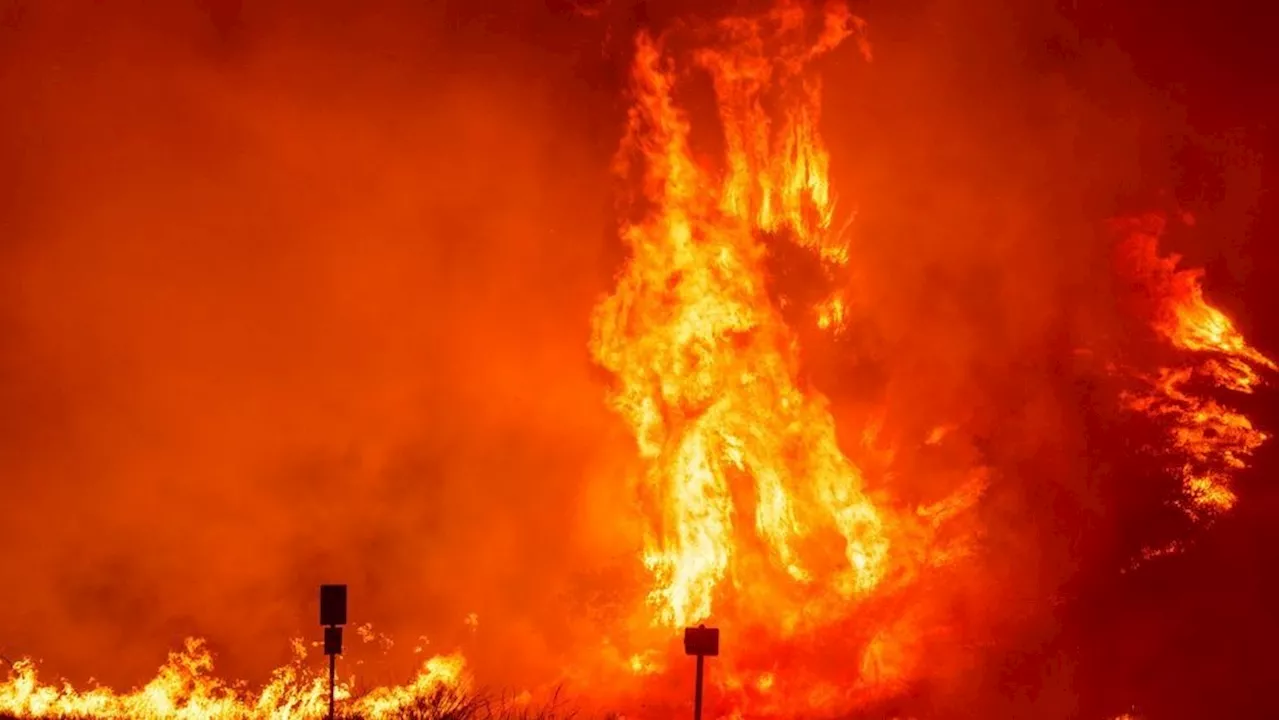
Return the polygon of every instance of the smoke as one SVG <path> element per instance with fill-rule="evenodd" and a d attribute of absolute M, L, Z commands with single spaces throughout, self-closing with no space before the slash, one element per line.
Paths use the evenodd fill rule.
<path fill-rule="evenodd" d="M 1201 222 L 1173 233 L 1169 242 L 1199 259 L 1227 258 L 1222 294 L 1239 317 L 1275 288 L 1258 278 L 1251 291 L 1238 280 L 1250 263 L 1236 259 L 1261 243 L 1261 227 L 1249 223 L 1263 208 L 1262 158 L 1241 129 L 1170 92 L 1111 38 L 1093 38 L 1070 12 L 1036 4 L 943 2 L 867 9 L 874 63 L 833 60 L 823 71 L 826 93 L 824 132 L 832 151 L 835 188 L 857 214 L 853 224 L 852 335 L 828 349 L 841 359 L 817 359 L 817 373 L 832 392 L 851 446 L 869 419 L 887 415 L 884 425 L 899 450 L 899 471 L 887 482 L 905 496 L 936 497 L 958 481 L 947 469 L 978 461 L 992 469 L 992 484 L 978 512 L 984 553 L 970 582 L 939 589 L 921 603 L 936 605 L 955 633 L 929 651 L 929 671 L 960 707 L 978 696 L 1001 698 L 992 715 L 1079 716 L 1073 656 L 1056 645 L 1082 641 L 1064 629 L 1064 607 L 1114 566 L 1145 532 L 1120 497 L 1140 493 L 1152 507 L 1160 503 L 1160 484 L 1134 470 L 1117 432 L 1136 438 L 1139 431 L 1116 421 L 1107 361 L 1150 362 L 1131 353 L 1143 344 L 1110 276 L 1115 238 L 1099 230 L 1101 219 L 1143 208 L 1192 209 Z M 953 424 L 951 458 L 922 443 L 933 424 Z M 1187 155 L 1213 157 L 1217 167 L 1193 166 Z M 1202 191 L 1206 185 L 1222 193 L 1216 200 Z M 1270 348 L 1274 329 L 1257 340 Z"/>
<path fill-rule="evenodd" d="M 406 641 L 425 633 L 439 652 L 473 639 L 463 620 L 474 611 L 485 636 L 501 639 L 508 666 L 525 662 L 522 627 L 544 611 L 565 569 L 582 504 L 582 473 L 594 457 L 605 415 L 583 346 L 589 305 L 608 282 L 605 168 L 591 155 L 589 115 L 563 99 L 575 90 L 568 63 L 496 37 L 477 43 L 477 28 L 455 33 L 443 12 L 293 14 L 246 8 L 223 30 L 200 6 L 168 6 L 137 15 L 95 4 L 12 6 L 4 32 L 3 117 L 3 358 L 0 370 L 5 545 L 0 646 L 6 654 L 44 657 L 52 671 L 124 685 L 141 681 L 188 633 L 210 637 L 228 674 L 259 674 L 287 657 L 289 636 L 314 634 L 314 586 L 325 580 L 351 583 L 353 618 Z"/>

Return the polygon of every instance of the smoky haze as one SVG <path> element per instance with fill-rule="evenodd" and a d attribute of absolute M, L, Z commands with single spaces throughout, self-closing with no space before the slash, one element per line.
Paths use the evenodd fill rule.
<path fill-rule="evenodd" d="M 209 637 L 227 672 L 258 674 L 287 657 L 289 636 L 313 633 L 315 584 L 343 580 L 352 584 L 354 618 L 409 641 L 424 633 L 441 652 L 463 643 L 470 612 L 493 637 L 504 637 L 505 664 L 517 666 L 542 635 L 524 627 L 566 566 L 583 483 L 606 417 L 584 347 L 585 314 L 607 285 L 605 168 L 592 155 L 585 114 L 573 110 L 571 67 L 510 38 L 481 36 L 440 12 L 246 11 L 233 21 L 193 4 L 136 6 L 6 4 L 0 96 L 3 107 L 3 356 L 0 373 L 6 574 L 23 580 L 0 589 L 0 646 L 7 655 L 35 655 L 74 678 L 135 684 L 188 634 Z"/>
<path fill-rule="evenodd" d="M 854 333 L 819 370 L 834 392 L 841 429 L 853 445 L 866 417 L 886 408 L 886 428 L 905 451 L 891 485 L 930 498 L 956 482 L 955 467 L 985 462 L 994 474 L 980 514 L 986 551 L 970 579 L 933 590 L 920 604 L 941 606 L 954 634 L 929 652 L 929 669 L 956 707 L 983 706 L 991 716 L 1075 717 L 1124 712 L 1125 705 L 1096 705 L 1116 685 L 1166 682 L 1132 679 L 1144 672 L 1163 679 L 1175 664 L 1191 678 L 1215 661 L 1155 661 L 1155 646 L 1179 658 L 1197 641 L 1158 643 L 1150 638 L 1211 614 L 1205 605 L 1188 612 L 1181 601 L 1109 622 L 1144 629 L 1140 639 L 1114 629 L 1104 641 L 1066 628 L 1073 604 L 1090 582 L 1116 587 L 1114 563 L 1151 529 L 1122 509 L 1124 493 L 1147 494 L 1146 504 L 1158 505 L 1159 485 L 1121 459 L 1134 451 L 1099 433 L 1098 424 L 1117 423 L 1107 391 L 1106 360 L 1149 364 L 1134 319 L 1121 316 L 1110 272 L 1114 239 L 1101 232 L 1101 219 L 1145 210 L 1190 211 L 1196 226 L 1172 229 L 1163 248 L 1209 269 L 1208 291 L 1268 353 L 1275 347 L 1274 142 L 1260 80 L 1234 69 L 1248 51 L 1223 47 L 1238 41 L 1247 13 L 1242 6 L 1225 7 L 1197 33 L 1185 19 L 1089 3 L 942 2 L 866 10 L 874 62 L 836 57 L 825 67 L 825 134 L 832 151 L 834 185 L 846 210 L 854 208 Z M 921 448 L 918 439 L 940 420 L 957 424 L 950 451 Z M 1100 673 L 1067 646 L 1092 643 L 1113 674 Z M 1253 583 L 1224 583 L 1221 603 L 1258 607 L 1240 597 Z M 1187 713 L 1186 693 L 1159 686 L 1165 709 Z M 1134 644 L 1145 659 L 1131 665 L 1109 659 L 1109 653 Z M 1274 555 L 1241 551 L 1250 568 L 1269 568 Z M 1273 467 L 1274 445 L 1260 453 L 1259 467 Z M 1268 489 L 1255 501 L 1270 508 L 1275 496 Z M 1239 655 L 1270 653 L 1252 645 Z"/>
<path fill-rule="evenodd" d="M 1269 354 L 1275 349 L 1274 122 L 1261 77 L 1245 72 L 1247 9 L 1225 5 L 1197 31 L 1186 17 L 1133 8 L 1109 11 L 1098 3 L 942 2 L 904 9 L 867 8 L 874 62 L 834 60 L 823 69 L 827 94 L 824 113 L 837 193 L 859 212 L 853 230 L 857 334 L 821 370 L 835 392 L 841 429 L 856 443 L 860 417 L 883 406 L 907 456 L 890 483 L 927 496 L 956 481 L 947 469 L 975 461 L 991 465 L 994 480 L 979 513 L 986 551 L 971 578 L 937 590 L 928 599 L 957 631 L 928 654 L 930 668 L 954 708 L 979 706 L 995 717 L 1081 717 L 1126 711 L 1118 697 L 1139 698 L 1175 717 L 1224 712 L 1220 698 L 1246 686 L 1262 689 L 1266 672 L 1243 669 L 1270 656 L 1270 649 L 1250 642 L 1231 652 L 1240 662 L 1222 660 L 1227 641 L 1178 636 L 1174 628 L 1194 626 L 1230 607 L 1249 607 L 1253 623 L 1275 590 L 1247 578 L 1273 565 L 1275 551 L 1230 550 L 1218 600 L 1176 601 L 1122 612 L 1116 561 L 1156 532 L 1126 507 L 1125 493 L 1147 497 L 1139 504 L 1160 504 L 1151 468 L 1134 468 L 1123 436 L 1135 432 L 1114 416 L 1105 360 L 1148 364 L 1138 326 L 1120 313 L 1110 272 L 1114 239 L 1101 232 L 1100 219 L 1152 209 L 1191 212 L 1195 227 L 1173 227 L 1163 247 L 1209 269 L 1208 291 Z M 1274 445 L 1258 454 L 1259 477 L 1241 480 L 1246 502 L 1273 508 Z M 958 424 L 951 456 L 908 443 L 941 419 Z M 1166 678 L 1213 675 L 1215 691 L 1182 689 Z M 1094 584 L 1109 588 L 1087 613 L 1077 609 Z M 1203 580 L 1187 578 L 1160 586 L 1175 597 Z M 1274 423 L 1274 409 L 1258 416 L 1264 427 Z M 1274 534 L 1274 517 L 1253 531 Z M 1093 636 L 1079 625 L 1111 628 Z"/>
<path fill-rule="evenodd" d="M 626 40 L 638 22 L 625 3 L 604 3 L 594 19 L 529 3 L 504 7 L 389 3 L 366 9 L 219 2 L 118 5 L 34 2 L 1 4 L 0 63 L 0 466 L 7 583 L 0 584 L 0 653 L 42 657 L 57 674 L 136 685 L 187 635 L 209 637 L 226 675 L 258 677 L 288 657 L 288 638 L 314 632 L 314 586 L 329 580 L 352 584 L 352 616 L 405 643 L 424 633 L 438 652 L 462 647 L 481 676 L 498 683 L 542 675 L 569 651 L 599 642 L 579 608 L 638 546 L 623 478 L 632 445 L 604 405 L 604 382 L 586 355 L 589 312 L 619 265 L 608 164 L 621 130 Z M 944 493 L 972 463 L 989 462 L 1003 477 L 982 517 L 1002 555 L 985 569 L 983 588 L 960 588 L 955 620 L 991 637 L 1049 632 L 1052 598 L 1115 534 L 1105 495 L 1092 478 L 1072 351 L 1114 346 L 1127 330 L 1110 287 L 1110 241 L 1097 232 L 1101 219 L 1123 211 L 1190 207 L 1199 221 L 1180 249 L 1215 272 L 1226 304 L 1250 331 L 1247 298 L 1274 295 L 1275 277 L 1252 277 L 1248 238 L 1265 196 L 1264 163 L 1229 119 L 1206 130 L 1117 44 L 1090 39 L 1049 3 L 939 1 L 866 9 L 874 62 L 847 46 L 819 64 L 825 79 L 824 127 L 842 211 L 855 209 L 852 332 L 838 342 L 807 336 L 806 366 L 831 397 L 850 446 L 873 409 L 884 407 L 892 440 L 913 443 L 939 421 L 964 427 L 944 471 L 896 476 L 913 497 Z M 1187 153 L 1220 158 L 1207 172 L 1214 192 L 1185 192 Z M 970 667 L 959 646 L 936 660 L 944 675 Z M 1046 681 L 1046 697 L 1069 701 L 1068 671 Z M 655 3 L 647 22 L 661 27 L 667 5 Z"/>

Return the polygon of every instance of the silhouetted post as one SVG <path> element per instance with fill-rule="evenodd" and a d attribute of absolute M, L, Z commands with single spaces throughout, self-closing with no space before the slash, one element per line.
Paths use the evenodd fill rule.
<path fill-rule="evenodd" d="M 336 654 L 328 654 L 329 666 L 329 707 L 328 716 L 329 720 L 335 720 L 335 684 Z"/>
<path fill-rule="evenodd" d="M 694 714 L 695 720 L 701 720 L 703 699 L 704 656 L 700 654 L 696 656 L 695 687 Z"/>
<path fill-rule="evenodd" d="M 342 653 L 342 627 L 347 621 L 347 585 L 321 585 L 320 590 L 320 622 L 324 629 L 324 651 L 329 659 L 329 720 L 335 720 L 335 678 L 336 656 Z"/>
<path fill-rule="evenodd" d="M 704 658 L 708 656 L 718 656 L 719 646 L 719 628 L 708 628 L 701 624 L 695 628 L 686 628 L 684 635 L 684 643 L 686 655 L 696 656 L 695 694 L 694 699 L 694 720 L 701 720 L 703 695 Z"/>

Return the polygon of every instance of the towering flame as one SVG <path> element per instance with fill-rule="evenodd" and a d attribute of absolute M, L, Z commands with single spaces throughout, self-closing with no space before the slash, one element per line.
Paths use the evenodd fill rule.
<path fill-rule="evenodd" d="M 660 38 L 640 34 L 632 73 L 634 102 L 618 162 L 620 172 L 639 174 L 643 192 L 636 219 L 623 228 L 622 237 L 631 254 L 614 291 L 594 312 L 591 349 L 598 362 L 617 376 L 611 403 L 631 426 L 644 464 L 643 491 L 651 523 L 643 557 L 656 582 L 650 598 L 661 622 L 674 628 L 707 619 L 725 585 L 767 584 L 774 570 L 801 584 L 825 584 L 844 598 L 874 588 L 884 577 L 889 546 L 883 514 L 866 492 L 861 472 L 841 451 L 825 397 L 800 381 L 795 337 L 771 298 L 764 263 L 771 242 L 794 242 L 832 265 L 848 262 L 845 238 L 833 230 L 834 205 L 829 186 L 827 153 L 818 134 L 819 84 L 803 75 L 808 63 L 860 29 L 857 21 L 838 5 L 825 14 L 815 40 L 804 11 L 790 2 L 760 18 L 724 20 L 716 29 L 717 44 L 695 51 L 693 62 L 710 76 L 724 136 L 724 157 L 720 167 L 694 160 L 690 114 L 674 100 L 677 68 Z M 838 564 L 805 549 L 836 536 L 844 548 Z"/>

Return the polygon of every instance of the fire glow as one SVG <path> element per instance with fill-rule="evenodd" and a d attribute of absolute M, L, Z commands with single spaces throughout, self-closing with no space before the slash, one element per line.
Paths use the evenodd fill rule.
<path fill-rule="evenodd" d="M 761 16 L 728 18 L 700 31 L 695 49 L 674 50 L 663 36 L 641 32 L 634 40 L 630 109 L 615 168 L 633 193 L 619 236 L 629 253 L 613 291 L 597 305 L 589 322 L 591 356 L 611 376 L 606 400 L 632 433 L 636 458 L 634 484 L 645 531 L 635 551 L 651 582 L 634 600 L 649 628 L 617 628 L 621 672 L 641 688 L 648 677 L 682 672 L 663 646 L 635 638 L 676 637 L 681 628 L 714 619 L 732 639 L 749 637 L 771 648 L 811 646 L 820 637 L 837 636 L 846 660 L 839 669 L 780 666 L 730 651 L 715 682 L 727 717 L 836 713 L 899 692 L 921 672 L 933 626 L 915 613 L 918 587 L 971 552 L 981 532 L 974 514 L 990 481 L 987 467 L 968 467 L 947 492 L 918 503 L 894 495 L 892 449 L 879 446 L 875 427 L 839 428 L 827 397 L 806 378 L 800 355 L 800 320 L 823 333 L 851 332 L 847 320 L 859 311 L 839 281 L 859 260 L 851 219 L 831 185 L 828 151 L 819 132 L 822 88 L 814 66 L 844 43 L 854 43 L 869 62 L 864 23 L 837 3 L 818 14 L 786 1 Z M 1200 276 L 1157 251 L 1163 220 L 1154 216 L 1121 222 L 1117 272 L 1145 296 L 1150 330 L 1173 350 L 1184 365 L 1132 371 L 1142 388 L 1116 398 L 1119 406 L 1157 421 L 1165 431 L 1166 455 L 1183 486 L 1182 508 L 1197 521 L 1230 511 L 1237 500 L 1231 480 L 1267 438 L 1246 416 L 1200 390 L 1251 393 L 1277 365 L 1249 345 L 1228 317 L 1204 299 Z M 79 689 L 41 678 L 32 660 L 16 661 L 0 688 L 0 711 L 19 717 L 204 718 L 323 717 L 328 703 L 324 675 L 310 670 L 303 644 L 296 644 L 297 663 L 281 668 L 257 691 L 218 679 L 206 644 L 194 639 L 170 658 L 153 680 L 137 690 Z M 337 689 L 346 712 L 382 719 L 424 703 L 458 702 L 476 686 L 460 653 L 430 657 L 407 684 L 358 691 L 352 678 Z M 807 254 L 839 288 L 798 313 L 772 284 L 768 259 L 784 246 Z M 694 130 L 704 119 L 680 104 L 681 83 L 692 73 L 711 81 L 722 148 L 713 162 L 695 150 Z M 918 446 L 945 444 L 954 419 L 939 416 Z M 888 458 L 861 466 L 854 457 Z"/>

